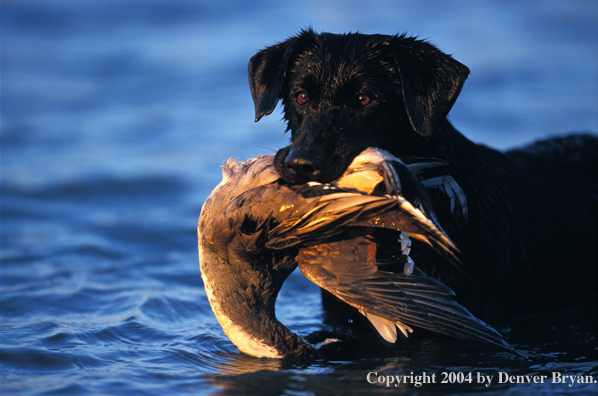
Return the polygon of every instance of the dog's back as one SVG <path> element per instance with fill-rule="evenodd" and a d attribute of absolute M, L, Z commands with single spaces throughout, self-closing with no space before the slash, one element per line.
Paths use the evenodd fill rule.
<path fill-rule="evenodd" d="M 466 256 L 467 275 L 475 280 L 475 284 L 449 268 L 441 267 L 426 253 L 418 262 L 442 281 L 450 284 L 471 309 L 489 320 L 503 320 L 533 313 L 552 312 L 578 305 L 596 303 L 596 283 L 598 227 L 598 182 L 597 178 L 598 138 L 590 135 L 577 135 L 555 138 L 533 144 L 524 148 L 503 153 L 469 142 L 448 124 L 444 131 L 450 161 L 449 172 L 463 189 L 467 197 L 470 215 L 467 223 L 450 213 L 445 197 L 432 193 L 442 224 Z"/>

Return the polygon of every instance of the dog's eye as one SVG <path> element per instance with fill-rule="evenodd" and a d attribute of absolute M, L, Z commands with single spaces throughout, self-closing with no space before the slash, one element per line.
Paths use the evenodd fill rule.
<path fill-rule="evenodd" d="M 307 103 L 309 98 L 306 92 L 302 91 L 297 94 L 296 95 L 296 101 L 301 105 L 305 104 Z"/>
<path fill-rule="evenodd" d="M 360 104 L 365 107 L 366 106 L 370 104 L 372 100 L 370 96 L 363 94 L 361 94 L 357 96 L 357 99 Z"/>

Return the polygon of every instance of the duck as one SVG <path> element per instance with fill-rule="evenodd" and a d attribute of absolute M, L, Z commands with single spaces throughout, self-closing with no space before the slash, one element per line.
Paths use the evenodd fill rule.
<path fill-rule="evenodd" d="M 498 332 L 478 319 L 454 300 L 455 294 L 450 288 L 419 270 L 410 256 L 411 238 L 424 242 L 458 267 L 460 252 L 437 221 L 425 188 L 441 187 L 464 206 L 466 202 L 457 185 L 447 180 L 421 181 L 417 175 L 426 168 L 446 165 L 441 161 L 431 159 L 407 165 L 386 151 L 376 148 L 368 148 L 356 157 L 343 175 L 331 183 L 284 184 L 274 167 L 274 155 L 260 155 L 244 162 L 232 158 L 222 165 L 223 178 L 203 204 L 197 225 L 200 271 L 209 303 L 225 334 L 241 352 L 257 357 L 272 358 L 298 358 L 321 357 L 338 351 L 345 340 L 333 334 L 322 337 L 302 337 L 292 332 L 276 318 L 275 300 L 286 279 L 297 267 L 306 278 L 344 302 L 358 309 L 387 343 L 396 343 L 399 333 L 406 337 L 419 328 L 464 340 L 488 344 L 517 354 Z"/>

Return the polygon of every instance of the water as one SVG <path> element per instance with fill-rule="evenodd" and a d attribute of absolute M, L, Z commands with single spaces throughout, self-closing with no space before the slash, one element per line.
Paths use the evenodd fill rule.
<path fill-rule="evenodd" d="M 263 394 L 307 395 L 322 394 L 495 394 L 563 393 L 583 395 L 598 392 L 597 384 L 497 384 L 499 372 L 521 375 L 591 375 L 598 380 L 595 312 L 525 321 L 514 326 L 508 341 L 530 357 L 522 360 L 487 348 L 441 338 L 417 338 L 394 351 L 376 347 L 331 361 L 278 361 L 242 356 L 224 335 L 208 305 L 198 269 L 195 224 L 204 199 L 221 178 L 217 165 L 231 156 L 244 158 L 274 151 L 288 142 L 278 110 L 255 125 L 246 74 L 247 61 L 257 50 L 281 40 L 310 25 L 317 30 L 393 33 L 406 31 L 429 39 L 473 69 L 450 118 L 470 139 L 503 149 L 558 133 L 598 130 L 598 47 L 597 6 L 595 1 L 489 1 L 445 3 L 305 1 L 301 2 L 239 1 L 37 1 L 3 0 L 2 25 L 2 119 L 0 317 L 0 391 L 13 395 L 64 395 Z M 294 331 L 303 335 L 330 325 L 324 319 L 318 288 L 294 273 L 284 286 L 277 307 L 278 317 Z M 403 385 L 396 388 L 369 384 L 366 375 L 435 374 L 438 383 L 447 371 L 473 374 L 474 383 Z M 496 376 L 490 387 L 475 383 L 477 373 Z"/>

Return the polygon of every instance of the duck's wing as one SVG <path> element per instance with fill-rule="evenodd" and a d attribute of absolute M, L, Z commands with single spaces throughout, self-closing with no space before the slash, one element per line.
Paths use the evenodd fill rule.
<path fill-rule="evenodd" d="M 245 248 L 252 250 L 264 248 L 278 250 L 299 246 L 322 244 L 343 233 L 350 227 L 365 227 L 384 228 L 403 232 L 430 245 L 438 252 L 454 262 L 458 262 L 458 250 L 447 235 L 440 229 L 418 209 L 401 196 L 375 196 L 360 192 L 317 183 L 297 186 L 286 186 L 275 183 L 255 188 L 242 194 L 225 207 L 212 221 L 213 236 L 223 243 L 232 238 L 239 232 L 250 237 Z M 251 241 L 255 241 L 255 246 L 251 246 Z"/>
<path fill-rule="evenodd" d="M 348 227 L 359 226 L 390 229 L 403 232 L 414 238 L 425 242 L 447 258 L 457 263 L 459 251 L 444 231 L 421 211 L 400 195 L 390 196 L 373 196 L 353 190 L 342 189 L 331 185 L 313 184 L 281 188 L 278 193 L 278 201 L 286 203 L 284 207 L 290 214 L 268 233 L 267 248 L 280 249 L 307 243 L 315 244 L 322 243 L 331 237 L 339 234 Z M 283 211 L 276 214 L 280 219 Z"/>
<path fill-rule="evenodd" d="M 463 307 L 453 300 L 454 294 L 451 289 L 415 268 L 409 276 L 402 272 L 403 264 L 398 257 L 393 264 L 387 259 L 381 265 L 376 258 L 376 242 L 368 235 L 347 240 L 339 241 L 300 249 L 297 260 L 301 272 L 310 280 L 333 294 L 341 300 L 356 308 L 371 321 L 383 338 L 390 342 L 395 342 L 397 337 L 397 326 L 406 337 L 412 326 L 470 341 L 475 341 L 494 345 L 510 351 L 515 352 L 502 338 L 498 332 L 476 318 Z"/>

